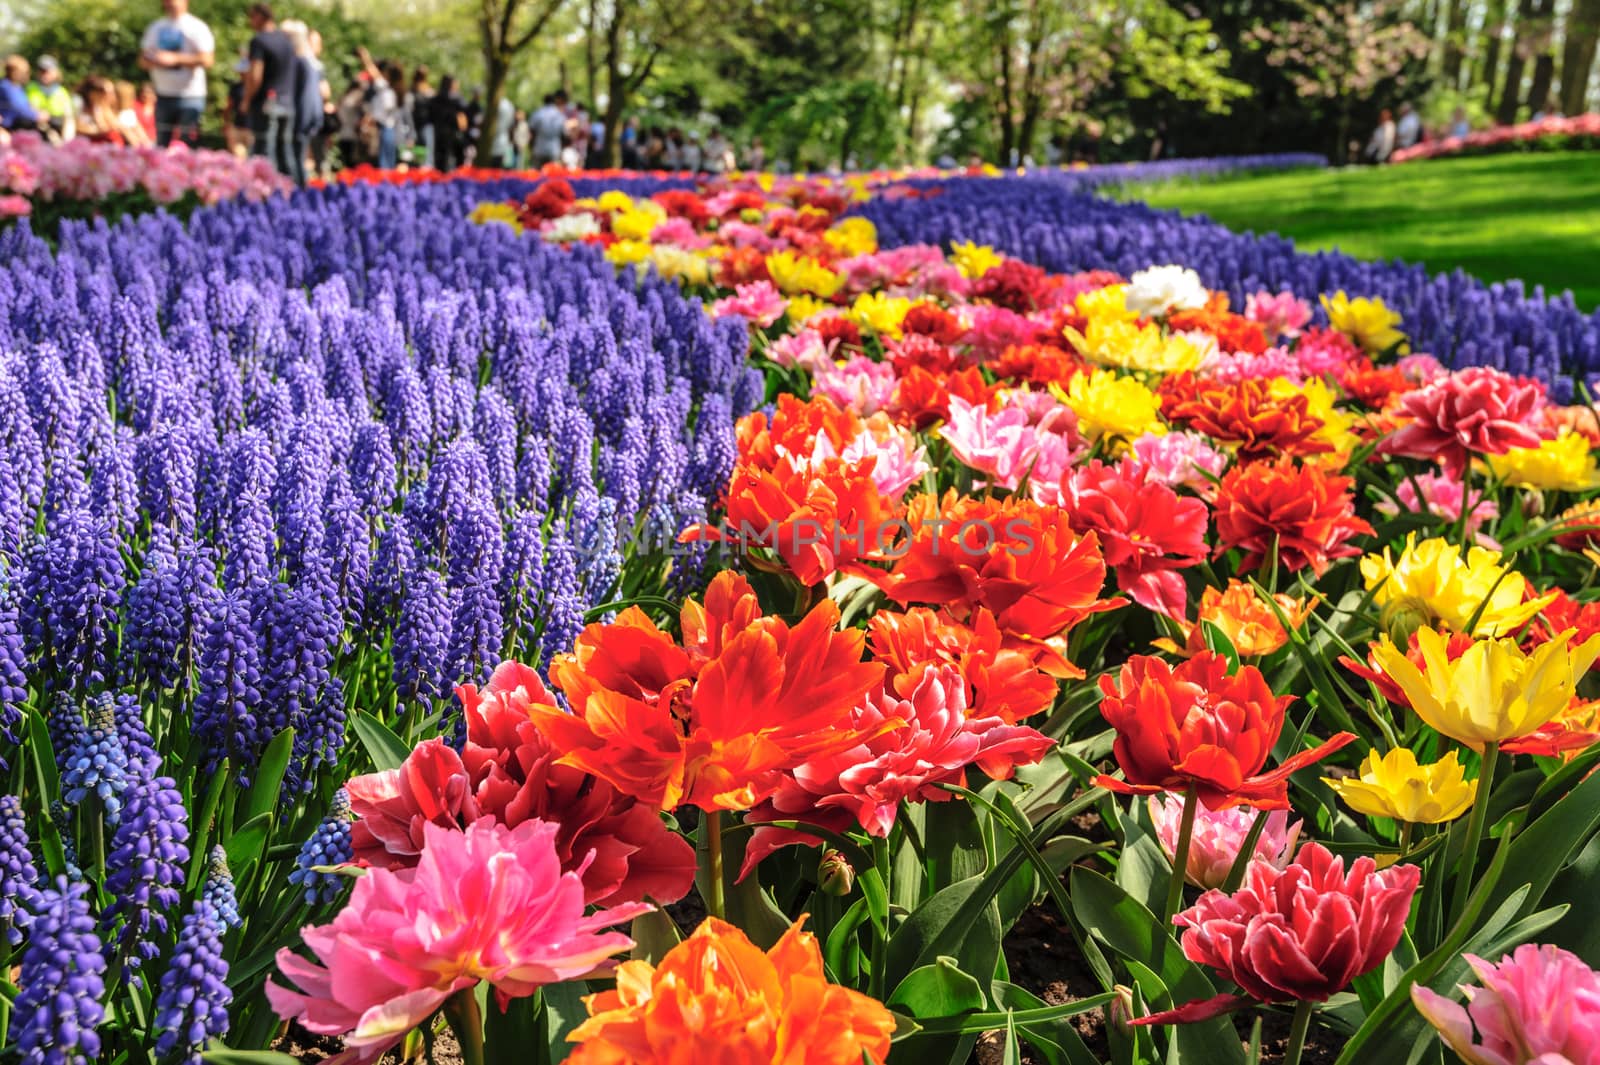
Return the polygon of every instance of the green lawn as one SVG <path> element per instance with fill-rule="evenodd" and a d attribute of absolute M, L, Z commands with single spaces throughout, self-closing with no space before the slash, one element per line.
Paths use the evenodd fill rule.
<path fill-rule="evenodd" d="M 1289 236 L 1304 250 L 1338 249 L 1360 258 L 1418 260 L 1437 272 L 1459 267 L 1487 281 L 1521 278 L 1554 294 L 1570 288 L 1586 311 L 1600 305 L 1600 151 L 1509 155 L 1410 163 L 1381 168 L 1309 170 L 1129 189 L 1127 196 L 1188 213 L 1200 212 L 1234 229 Z"/>

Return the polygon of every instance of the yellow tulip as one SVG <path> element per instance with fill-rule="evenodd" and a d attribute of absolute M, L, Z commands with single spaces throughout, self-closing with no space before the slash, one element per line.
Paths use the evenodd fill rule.
<path fill-rule="evenodd" d="M 1513 448 L 1504 454 L 1487 456 L 1485 462 L 1492 473 L 1507 484 L 1523 488 L 1577 491 L 1600 486 L 1600 469 L 1585 437 L 1564 429 L 1559 435 L 1530 448 Z"/>
<path fill-rule="evenodd" d="M 1082 432 L 1092 437 L 1108 435 L 1131 440 L 1147 432 L 1161 434 L 1166 431 L 1160 416 L 1160 402 L 1156 395 L 1134 378 L 1121 376 L 1108 369 L 1074 375 L 1066 389 L 1052 383 L 1049 389 L 1077 414 Z"/>
<path fill-rule="evenodd" d="M 1519 628 L 1556 598 L 1553 594 L 1525 601 L 1525 578 L 1501 565 L 1499 552 L 1479 547 L 1470 547 L 1464 560 L 1457 546 L 1437 537 L 1418 542 L 1411 533 L 1398 560 L 1392 559 L 1387 546 L 1382 554 L 1367 555 L 1359 564 L 1367 589 L 1375 590 L 1373 600 L 1391 631 L 1404 632 L 1419 625 L 1438 622 L 1455 631 L 1471 635 L 1502 636 Z"/>
<path fill-rule="evenodd" d="M 860 294 L 851 306 L 849 315 L 857 324 L 883 336 L 898 340 L 902 335 L 901 326 L 913 303 L 909 298 L 889 296 L 881 292 Z"/>
<path fill-rule="evenodd" d="M 964 277 L 974 279 L 982 276 L 990 269 L 1000 264 L 1005 258 L 988 245 L 979 245 L 974 242 L 953 242 L 950 258 Z"/>
<path fill-rule="evenodd" d="M 1141 328 L 1130 322 L 1110 317 L 1091 317 L 1083 333 L 1069 327 L 1064 330 L 1065 337 L 1091 362 L 1133 370 L 1168 374 L 1197 369 L 1206 353 L 1184 335 L 1165 336 L 1159 326 L 1150 323 Z"/>
<path fill-rule="evenodd" d="M 764 261 L 774 284 L 786 295 L 806 293 L 827 299 L 833 296 L 844 284 L 844 278 L 813 258 L 798 256 L 787 249 L 769 254 Z"/>
<path fill-rule="evenodd" d="M 823 239 L 844 257 L 874 253 L 877 249 L 877 236 L 874 224 L 864 217 L 853 216 L 842 220 L 823 233 Z"/>
<path fill-rule="evenodd" d="M 1344 333 L 1370 353 L 1384 352 L 1405 339 L 1405 334 L 1395 327 L 1401 322 L 1401 316 L 1390 309 L 1378 298 L 1351 298 L 1341 289 L 1332 296 L 1324 295 L 1320 299 L 1333 328 Z"/>
<path fill-rule="evenodd" d="M 476 206 L 469 217 L 472 222 L 478 224 L 500 223 L 508 226 L 520 235 L 522 227 L 516 208 L 506 203 L 483 202 Z"/>
<path fill-rule="evenodd" d="M 1513 640 L 1481 639 L 1453 662 L 1447 658 L 1447 636 L 1431 628 L 1423 628 L 1416 634 L 1425 669 L 1419 669 L 1387 638 L 1373 651 L 1378 665 L 1400 687 L 1421 719 L 1437 731 L 1477 750 L 1534 732 L 1562 713 L 1569 706 L 1577 683 L 1600 653 L 1600 635 L 1593 636 L 1569 652 L 1567 644 L 1575 629 L 1557 635 L 1528 655 Z"/>
<path fill-rule="evenodd" d="M 1405 748 L 1396 748 L 1381 756 L 1373 750 L 1362 764 L 1360 776 L 1341 779 L 1322 778 L 1347 805 L 1361 814 L 1414 823 L 1438 824 L 1456 819 L 1470 809 L 1476 794 L 1477 782 L 1464 780 L 1464 771 L 1454 749 L 1431 765 L 1419 765 L 1413 752 Z"/>
<path fill-rule="evenodd" d="M 1106 319 L 1131 322 L 1138 320 L 1139 313 L 1126 307 L 1127 284 L 1119 283 L 1079 293 L 1074 302 L 1075 309 L 1087 319 Z"/>

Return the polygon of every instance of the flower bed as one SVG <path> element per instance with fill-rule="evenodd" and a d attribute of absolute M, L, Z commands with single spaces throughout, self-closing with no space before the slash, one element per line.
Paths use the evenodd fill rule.
<path fill-rule="evenodd" d="M 292 1045 L 342 1038 L 350 1062 L 433 1048 L 448 1023 L 466 1061 L 671 1062 L 689 1053 L 753 1062 L 967 1061 L 981 1036 L 1013 1060 L 1246 1062 L 1252 1016 L 1290 1018 L 1282 1059 L 1402 1060 L 1433 1052 L 1435 1024 L 1462 1053 L 1582 1062 L 1596 1045 L 1600 979 L 1587 965 L 1600 756 L 1589 666 L 1600 653 L 1600 619 L 1581 593 L 1594 564 L 1600 423 L 1556 391 L 1585 351 L 1557 348 L 1548 383 L 1480 364 L 1449 371 L 1432 355 L 1427 293 L 1401 308 L 1352 283 L 1391 276 L 1134 208 L 1120 208 L 1033 179 L 756 181 L 706 188 L 505 181 L 344 188 L 64 233 L 58 255 L 20 229 L 0 236 L 0 440 L 4 445 L 0 690 L 12 795 L 0 799 L 0 898 L 18 950 L 10 1041 L 24 1056 L 184 1058 L 213 1038 L 258 1050 L 292 1017 Z M 1038 981 L 1007 931 L 1046 912 L 1071 965 Z M 1492 316 L 1475 353 L 1515 345 Z M 1526 299 L 1530 320 L 1564 309 Z"/>
<path fill-rule="evenodd" d="M 1555 116 L 1517 124 L 1470 132 L 1464 137 L 1449 137 L 1397 150 L 1390 159 L 1395 163 L 1451 156 L 1495 154 L 1506 152 L 1584 150 L 1600 148 L 1600 113 L 1589 113 L 1571 117 Z"/>
<path fill-rule="evenodd" d="M 17 134 L 8 146 L 0 146 L 0 224 L 18 217 L 30 217 L 36 233 L 54 233 L 61 220 L 101 218 L 111 223 L 124 215 L 143 213 L 159 207 L 184 217 L 196 207 L 239 198 L 255 203 L 293 188 L 291 182 L 275 173 L 265 158 L 241 160 L 228 153 L 208 150 L 190 150 L 179 143 L 170 149 L 128 148 L 75 139 L 61 146 L 50 145 L 35 133 Z"/>

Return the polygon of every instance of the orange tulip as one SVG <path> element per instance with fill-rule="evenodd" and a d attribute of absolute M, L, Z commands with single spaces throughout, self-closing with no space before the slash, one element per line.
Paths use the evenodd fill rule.
<path fill-rule="evenodd" d="M 561 754 L 560 763 L 581 768 L 640 800 L 668 810 L 686 802 L 706 810 L 747 810 L 777 789 L 781 773 L 814 758 L 842 751 L 868 737 L 850 725 L 852 708 L 883 680 L 883 666 L 862 660 L 863 633 L 836 631 L 840 615 L 832 600 L 825 600 L 792 628 L 780 618 L 762 616 L 756 597 L 745 579 L 726 570 L 715 577 L 704 604 L 687 603 L 680 614 L 686 646 L 680 646 L 635 607 L 624 611 L 614 623 L 590 625 L 577 639 L 573 653 L 555 658 L 550 677 L 568 698 L 572 712 L 548 706 L 529 706 L 535 725 Z"/>
<path fill-rule="evenodd" d="M 738 928 L 709 917 L 691 936 L 666 954 L 658 968 L 639 960 L 619 965 L 616 990 L 586 997 L 589 1016 L 568 1038 L 578 1045 L 567 1060 L 573 1065 L 674 1065 L 703 1059 L 724 1065 L 856 1065 L 885 1062 L 895 1026 L 892 1014 L 874 999 L 827 981 L 816 937 L 802 930 L 803 920 L 790 927 L 771 950 L 763 953 Z"/>
<path fill-rule="evenodd" d="M 1196 622 L 1186 626 L 1186 641 L 1182 647 L 1170 640 L 1156 640 L 1155 645 L 1186 658 L 1208 650 L 1202 622 L 1213 624 L 1227 637 L 1240 657 L 1248 658 L 1270 654 L 1282 648 L 1288 641 L 1288 634 L 1274 610 L 1251 585 L 1230 579 L 1226 590 L 1208 586 L 1202 594 Z M 1301 601 L 1282 593 L 1272 597 L 1293 628 L 1298 629 L 1315 605 L 1314 601 Z"/>
<path fill-rule="evenodd" d="M 1064 511 L 1020 498 L 1001 500 L 960 496 L 951 491 L 942 501 L 930 495 L 912 500 L 907 519 L 912 532 L 883 587 L 894 602 L 939 605 L 958 620 L 972 617 L 979 610 L 990 610 L 1009 645 L 1032 650 L 1040 667 L 1055 676 L 1077 678 L 1085 674 L 1064 657 L 1068 630 L 1090 615 L 1123 605 L 1124 599 L 1100 599 L 1106 568 L 1095 534 L 1075 538 Z"/>
<path fill-rule="evenodd" d="M 967 683 L 972 716 L 1001 718 L 1010 725 L 1049 708 L 1057 693 L 1057 681 L 1036 666 L 1033 655 L 1024 650 L 1006 647 L 991 612 L 979 609 L 966 625 L 921 606 L 902 613 L 878 610 L 868 622 L 872 656 L 890 668 L 889 684 L 900 697 L 909 698 L 921 682 L 925 671 L 945 664 L 954 665 Z"/>

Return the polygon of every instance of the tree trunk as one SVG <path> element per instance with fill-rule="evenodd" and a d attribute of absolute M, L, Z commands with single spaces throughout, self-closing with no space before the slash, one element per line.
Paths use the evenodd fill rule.
<path fill-rule="evenodd" d="M 1487 87 L 1486 105 L 1492 109 L 1495 89 L 1499 72 L 1499 62 L 1502 49 L 1502 40 L 1505 28 L 1505 10 L 1506 0 L 1490 0 L 1486 13 L 1483 34 L 1482 65 L 1478 82 Z"/>
<path fill-rule="evenodd" d="M 1442 73 L 1445 84 L 1452 90 L 1459 88 L 1464 52 L 1463 48 L 1465 31 L 1466 0 L 1449 0 L 1446 18 Z"/>
<path fill-rule="evenodd" d="M 477 150 L 477 166 L 486 166 L 492 158 L 492 145 L 498 130 L 498 115 L 500 102 L 504 96 L 511 58 L 502 50 L 485 56 L 485 99 Z"/>
<path fill-rule="evenodd" d="M 1534 12 L 1533 0 L 1521 0 L 1510 53 L 1507 60 L 1505 78 L 1495 115 L 1496 121 L 1502 125 L 1514 124 L 1520 111 L 1522 100 L 1522 82 L 1526 67 L 1527 45 L 1526 35 Z"/>
<path fill-rule="evenodd" d="M 1570 116 L 1585 113 L 1589 77 L 1600 41 L 1600 0 L 1577 0 L 1567 17 L 1560 80 L 1561 84 L 1560 105 L 1563 113 Z"/>
<path fill-rule="evenodd" d="M 586 106 L 593 107 L 596 103 L 596 83 L 597 61 L 595 50 L 596 29 L 595 24 L 598 17 L 599 0 L 588 0 L 587 9 L 587 21 L 585 29 L 585 45 L 584 49 L 586 86 Z"/>
<path fill-rule="evenodd" d="M 1547 110 L 1555 70 L 1553 0 L 1542 0 L 1536 12 L 1530 35 L 1530 45 L 1536 56 L 1534 63 L 1532 79 L 1527 99 L 1530 110 Z"/>

